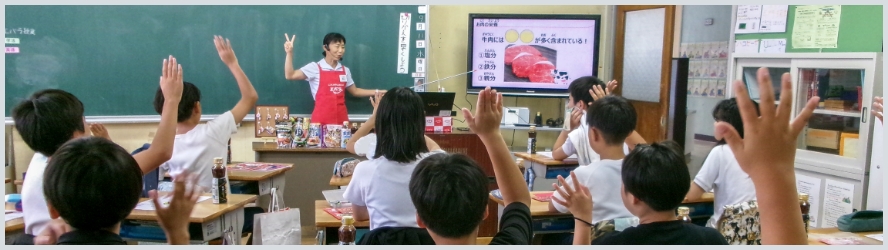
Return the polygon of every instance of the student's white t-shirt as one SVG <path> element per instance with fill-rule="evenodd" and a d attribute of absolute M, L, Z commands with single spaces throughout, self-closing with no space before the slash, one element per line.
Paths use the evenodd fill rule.
<path fill-rule="evenodd" d="M 313 62 L 309 63 L 301 68 L 300 69 L 306 77 L 306 79 L 309 83 L 313 99 L 316 95 L 319 87 L 319 79 L 320 73 L 318 67 L 319 64 L 323 70 L 328 71 L 338 71 L 342 70 L 343 66 L 342 62 L 338 62 L 335 69 L 331 66 L 322 58 L 319 62 Z M 347 79 L 346 87 L 354 85 L 354 81 L 351 74 L 350 69 L 346 67 L 345 71 Z"/>
<path fill-rule="evenodd" d="M 431 155 L 445 152 L 441 150 L 436 150 L 420 155 L 418 160 L 408 163 L 400 163 L 381 157 L 359 163 L 355 168 L 351 181 L 345 191 L 344 198 L 354 205 L 367 207 L 370 218 L 370 230 L 382 227 L 418 227 L 416 220 L 416 210 L 412 202 L 409 192 L 409 183 L 411 176 L 418 162 Z"/>
<path fill-rule="evenodd" d="M 708 222 L 706 226 L 715 228 L 717 220 L 722 216 L 725 205 L 732 205 L 756 199 L 755 187 L 747 173 L 742 170 L 728 145 L 720 145 L 713 148 L 704 162 L 702 167 L 693 181 L 705 191 L 714 190 L 714 206 L 715 210 L 713 215 Z"/>
<path fill-rule="evenodd" d="M 593 204 L 592 219 L 591 223 L 597 223 L 601 221 L 622 218 L 628 218 L 635 217 L 628 210 L 623 203 L 621 190 L 622 184 L 621 171 L 621 167 L 623 160 L 612 160 L 604 159 L 585 166 L 581 166 L 575 169 L 574 172 L 580 184 L 588 188 L 591 195 Z M 553 201 L 554 206 L 560 213 L 568 213 L 569 209 Z M 573 188 L 573 178 L 567 177 L 563 185 L 569 185 Z M 558 192 L 554 192 L 552 196 L 564 200 Z"/>
<path fill-rule="evenodd" d="M 48 162 L 48 158 L 40 153 L 35 153 L 26 171 L 22 189 L 22 203 L 23 217 L 25 224 L 25 234 L 36 235 L 42 232 L 51 219 L 43 190 L 44 171 Z"/>
<path fill-rule="evenodd" d="M 588 165 L 599 160 L 600 160 L 600 155 L 595 152 L 591 147 L 589 143 L 589 127 L 586 123 L 586 114 L 584 113 L 581 119 L 580 126 L 569 133 L 567 138 L 562 146 L 562 150 L 565 155 L 569 156 L 577 154 L 578 163 L 581 165 Z M 584 147 L 586 154 L 580 155 L 575 144 L 575 142 Z M 625 154 L 629 155 L 629 149 L 628 144 L 624 143 L 623 149 Z"/>
<path fill-rule="evenodd" d="M 213 165 L 213 159 L 217 157 L 222 157 L 223 159 L 227 157 L 227 144 L 232 135 L 238 131 L 232 113 L 229 111 L 204 124 L 200 124 L 187 133 L 176 135 L 175 138 L 173 152 L 171 159 L 160 166 L 169 170 L 170 175 L 174 177 L 184 173 L 192 173 L 198 175 L 199 185 L 204 187 L 208 192 L 212 186 L 212 174 L 211 169 Z"/>

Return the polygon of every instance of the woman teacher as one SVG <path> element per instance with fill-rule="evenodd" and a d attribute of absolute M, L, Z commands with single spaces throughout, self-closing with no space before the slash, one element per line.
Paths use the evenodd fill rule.
<path fill-rule="evenodd" d="M 324 37 L 322 46 L 324 58 L 316 62 L 311 62 L 299 69 L 293 69 L 293 44 L 295 40 L 295 34 L 291 37 L 286 33 L 284 48 L 286 53 L 285 66 L 285 79 L 290 80 L 308 80 L 315 103 L 311 118 L 311 123 L 330 124 L 342 124 L 348 121 L 348 114 L 345 102 L 345 90 L 355 97 L 373 97 L 377 92 L 384 93 L 384 90 L 370 90 L 358 88 L 355 84 L 349 69 L 341 64 L 342 58 L 345 52 L 346 38 L 338 33 L 329 33 Z"/>

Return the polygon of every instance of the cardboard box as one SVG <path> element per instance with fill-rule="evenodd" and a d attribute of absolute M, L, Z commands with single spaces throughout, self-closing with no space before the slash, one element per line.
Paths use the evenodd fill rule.
<path fill-rule="evenodd" d="M 840 155 L 845 157 L 856 158 L 858 157 L 859 141 L 859 134 L 853 133 L 841 133 L 840 145 L 839 152 Z"/>
<path fill-rule="evenodd" d="M 807 146 L 823 148 L 839 150 L 839 146 L 840 132 L 838 131 L 816 129 L 812 129 L 808 128 L 806 134 L 806 144 Z"/>

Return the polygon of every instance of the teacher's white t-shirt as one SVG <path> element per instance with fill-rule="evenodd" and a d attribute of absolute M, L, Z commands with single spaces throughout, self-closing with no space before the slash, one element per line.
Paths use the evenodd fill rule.
<path fill-rule="evenodd" d="M 320 73 L 318 67 L 319 64 L 323 70 L 328 71 L 337 71 L 342 70 L 343 66 L 341 62 L 337 63 L 336 69 L 334 68 L 327 63 L 323 58 L 319 62 L 312 62 L 307 64 L 299 69 L 306 75 L 306 79 L 309 83 L 312 94 L 313 100 L 317 93 L 319 86 L 319 79 Z M 354 81 L 350 72 L 350 69 L 346 67 L 345 70 L 347 81 L 346 87 L 354 85 Z"/>

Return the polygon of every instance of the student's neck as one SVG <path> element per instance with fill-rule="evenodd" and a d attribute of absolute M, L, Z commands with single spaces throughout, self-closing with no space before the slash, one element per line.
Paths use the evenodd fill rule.
<path fill-rule="evenodd" d="M 639 224 L 646 224 L 651 223 L 668 221 L 672 221 L 676 220 L 676 216 L 672 210 L 665 211 L 650 211 L 647 213 L 639 216 Z"/>
<path fill-rule="evenodd" d="M 331 66 L 331 67 L 335 69 L 339 63 L 338 60 L 334 59 L 331 57 L 325 57 L 324 59 L 327 64 Z"/>
<path fill-rule="evenodd" d="M 428 232 L 433 239 L 437 245 L 475 245 L 477 242 L 477 231 L 467 236 L 458 238 L 450 238 L 442 237 L 429 230 Z"/>
<path fill-rule="evenodd" d="M 199 121 L 185 121 L 183 122 L 177 123 L 176 135 L 177 134 L 185 134 L 189 132 L 193 129 L 198 125 Z"/>
<path fill-rule="evenodd" d="M 625 155 L 623 149 L 622 144 L 618 145 L 608 145 L 599 151 L 602 151 L 600 152 L 596 151 L 600 156 L 602 160 L 620 160 L 625 158 Z"/>

